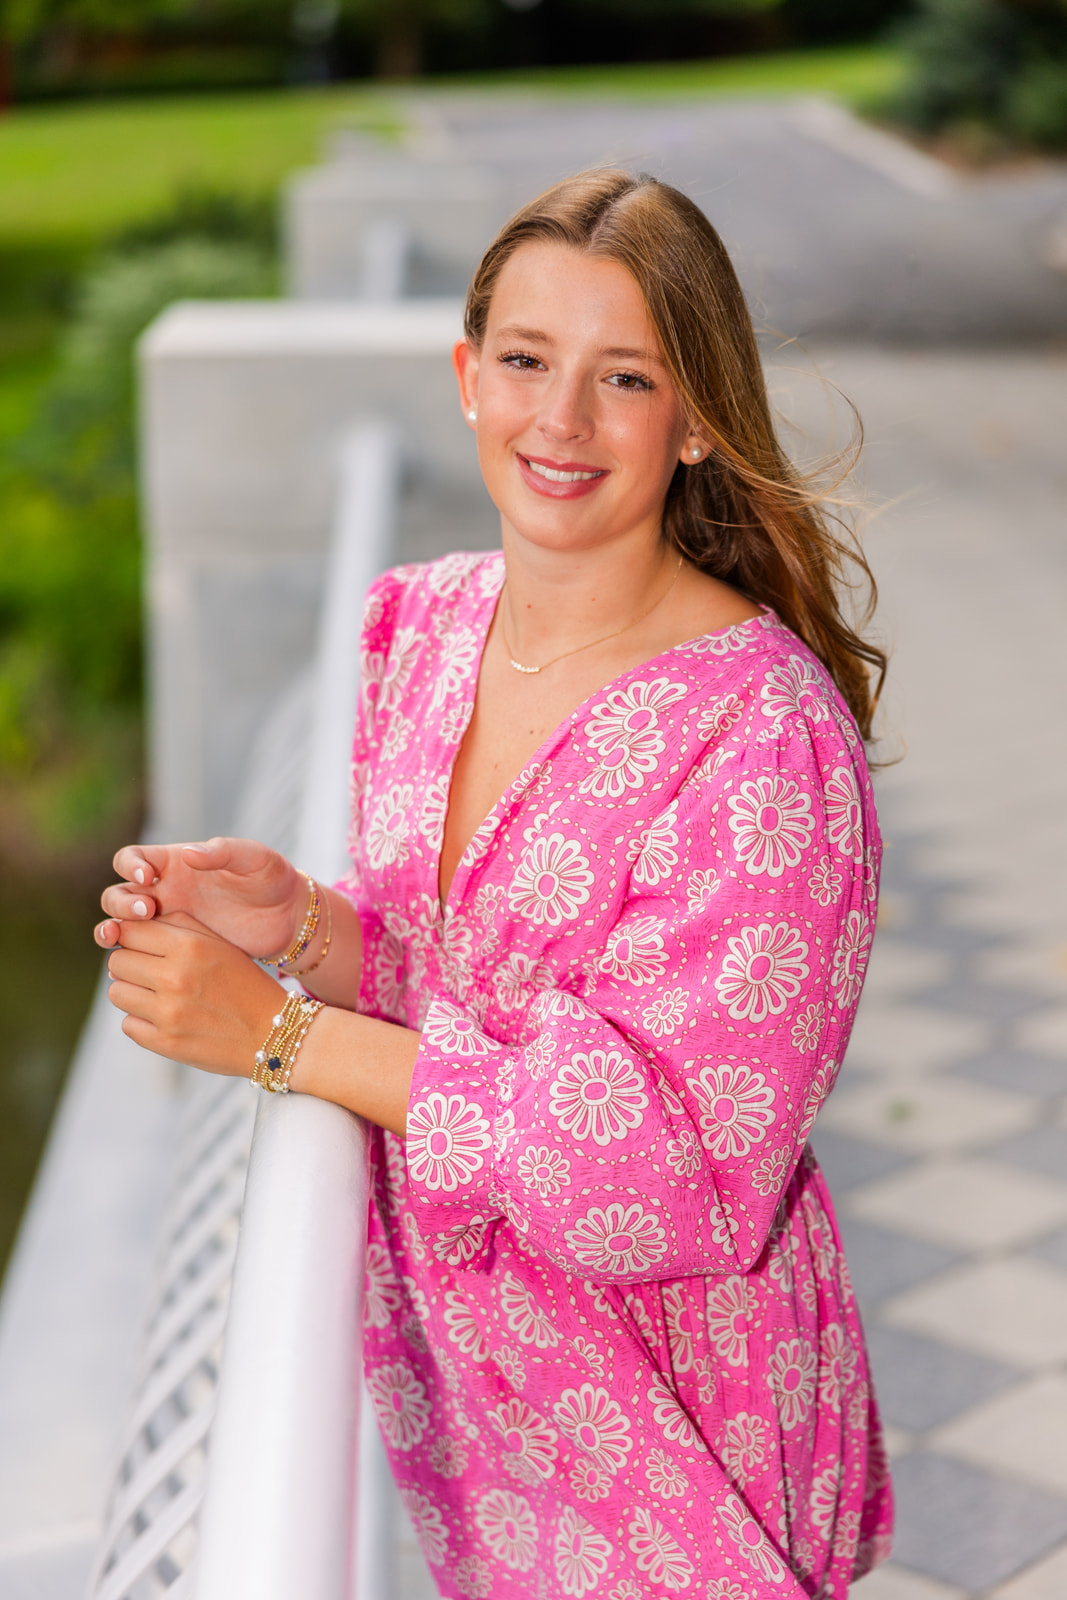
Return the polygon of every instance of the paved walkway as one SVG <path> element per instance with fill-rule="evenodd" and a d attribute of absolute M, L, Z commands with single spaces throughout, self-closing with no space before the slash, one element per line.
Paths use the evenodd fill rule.
<path fill-rule="evenodd" d="M 838 1202 L 849 1260 L 866 1317 L 876 1380 L 889 1430 L 900 1513 L 895 1560 L 855 1588 L 856 1600 L 1062 1600 L 1067 1593 L 1067 763 L 1064 748 L 1067 475 L 1061 444 L 1067 430 L 1067 359 L 1054 357 L 849 350 L 822 351 L 821 370 L 857 402 L 869 432 L 868 474 L 875 496 L 908 496 L 873 525 L 867 541 L 883 587 L 882 623 L 896 645 L 886 723 L 906 756 L 878 779 L 887 849 L 882 917 L 869 982 L 843 1077 L 817 1128 L 816 1145 Z M 817 435 L 821 391 L 809 380 L 785 379 L 782 396 Z"/>

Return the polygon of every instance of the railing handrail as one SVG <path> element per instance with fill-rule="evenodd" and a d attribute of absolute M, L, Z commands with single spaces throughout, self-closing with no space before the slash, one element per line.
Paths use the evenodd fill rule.
<path fill-rule="evenodd" d="M 261 1098 L 252 1145 L 196 1563 L 195 1600 L 385 1600 L 372 1527 L 357 1538 L 359 1461 L 374 1457 L 373 1436 L 359 1445 L 362 1292 L 368 1199 L 366 1129 L 351 1113 L 312 1097 Z M 334 543 L 326 578 L 311 748 L 296 860 L 315 876 L 330 881 L 342 870 L 347 818 L 349 755 L 357 694 L 362 601 L 371 579 L 388 564 L 399 482 L 399 439 L 392 425 L 370 420 L 353 429 L 343 447 Z"/>

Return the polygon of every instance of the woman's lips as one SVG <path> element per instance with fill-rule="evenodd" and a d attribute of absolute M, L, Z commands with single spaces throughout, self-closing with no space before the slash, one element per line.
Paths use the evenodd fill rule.
<path fill-rule="evenodd" d="M 608 470 L 576 462 L 557 463 L 540 458 L 533 458 L 517 453 L 520 472 L 527 485 L 542 496 L 558 499 L 571 499 L 583 497 L 592 491 L 609 476 Z"/>

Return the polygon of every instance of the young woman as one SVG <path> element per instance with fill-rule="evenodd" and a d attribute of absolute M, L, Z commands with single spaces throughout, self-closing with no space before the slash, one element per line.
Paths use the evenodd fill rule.
<path fill-rule="evenodd" d="M 274 852 L 243 839 L 120 851 L 100 928 L 127 1034 L 150 1049 L 219 1073 L 256 1075 L 348 1106 L 376 1125 L 367 1318 L 367 1376 L 397 1477 L 443 1597 L 603 1596 L 613 1600 L 692 1593 L 715 1600 L 836 1600 L 888 1552 L 891 1495 L 859 1323 L 827 1192 L 805 1140 L 844 1054 L 874 925 L 880 846 L 863 752 L 880 658 L 843 620 L 834 589 L 846 555 L 776 444 L 749 315 L 722 244 L 697 207 L 661 182 L 608 170 L 565 181 L 506 225 L 476 273 L 455 358 L 462 403 L 502 525 L 502 554 L 459 555 L 386 573 L 366 602 L 362 697 L 353 758 L 352 870 L 340 885 L 319 891 Z M 279 987 L 256 962 L 280 951 L 325 1006 L 279 1038 Z"/>

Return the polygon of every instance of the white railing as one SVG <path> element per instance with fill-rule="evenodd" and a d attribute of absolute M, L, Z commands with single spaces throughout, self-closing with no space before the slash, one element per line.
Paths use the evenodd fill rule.
<path fill-rule="evenodd" d="M 179 1179 L 159 1282 L 158 1304 L 104 1540 L 89 1589 L 90 1600 L 126 1600 L 164 1593 L 179 1600 L 391 1600 L 391 1484 L 373 1414 L 362 1413 L 361 1312 L 368 1198 L 366 1128 L 349 1112 L 306 1096 L 260 1097 L 244 1181 L 250 1109 L 246 1084 L 198 1079 L 191 1090 L 189 1157 Z M 360 620 L 366 587 L 391 558 L 400 470 L 398 434 L 391 425 L 370 420 L 352 429 L 342 445 L 335 525 L 326 576 L 294 859 L 326 882 L 343 871 L 348 807 L 349 756 L 359 677 Z M 294 720 L 282 703 L 278 732 L 292 731 Z M 278 750 L 276 771 L 285 787 L 287 750 Z M 262 760 L 252 781 L 265 781 Z"/>

